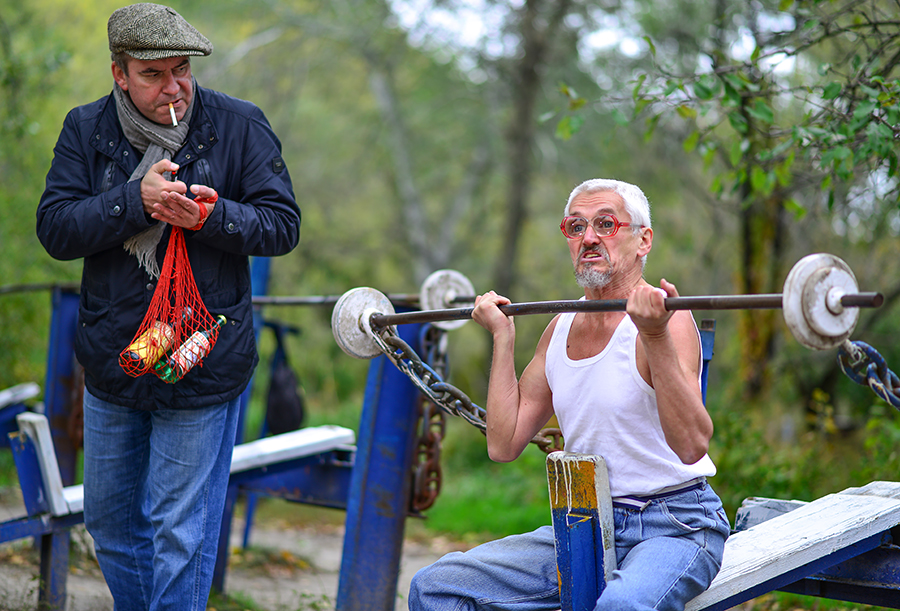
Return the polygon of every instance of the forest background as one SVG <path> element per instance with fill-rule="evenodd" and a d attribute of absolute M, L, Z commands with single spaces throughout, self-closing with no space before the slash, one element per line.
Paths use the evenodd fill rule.
<path fill-rule="evenodd" d="M 900 132 L 900 4 L 895 0 L 598 0 L 291 0 L 183 0 L 172 5 L 216 45 L 212 56 L 192 60 L 198 83 L 259 104 L 280 136 L 303 216 L 300 245 L 293 253 L 273 260 L 269 294 L 290 296 L 339 295 L 355 286 L 372 286 L 386 293 L 414 293 L 431 270 L 454 268 L 471 279 L 479 293 L 493 288 L 519 302 L 580 297 L 559 225 L 568 192 L 585 178 L 611 177 L 639 184 L 651 200 L 655 238 L 644 276 L 655 285 L 665 276 L 685 295 L 779 292 L 790 267 L 805 254 L 830 251 L 850 264 L 863 290 L 884 292 L 885 306 L 863 313 L 853 338 L 867 341 L 892 364 L 900 363 L 900 321 L 896 314 L 900 283 L 897 139 Z M 900 413 L 839 372 L 835 350 L 813 351 L 796 343 L 776 311 L 694 313 L 717 320 L 716 348 L 707 403 L 717 428 L 710 452 L 720 471 L 713 481 L 731 517 L 745 496 L 810 499 L 873 480 L 896 479 L 900 464 Z M 35 211 L 63 118 L 70 108 L 107 95 L 112 87 L 105 21 L 123 3 L 103 0 L 0 0 L 0 388 L 44 379 L 50 300 L 44 285 L 79 282 L 81 262 L 51 260 L 34 236 Z M 535 447 L 509 466 L 489 463 L 480 432 L 453 418 L 444 441 L 443 491 L 424 528 L 474 540 L 533 528 L 549 519 L 542 453 Z M 302 383 L 310 424 L 335 423 L 356 428 L 368 363 L 345 356 L 332 341 L 329 307 L 266 307 L 264 314 L 303 329 L 288 339 L 290 359 Z M 451 381 L 481 405 L 486 394 L 490 338 L 470 323 L 450 334 Z M 527 363 L 549 316 L 518 318 L 518 370 Z M 267 372 L 259 367 L 249 436 L 261 425 Z M 262 336 L 263 364 L 273 351 L 271 337 Z"/>

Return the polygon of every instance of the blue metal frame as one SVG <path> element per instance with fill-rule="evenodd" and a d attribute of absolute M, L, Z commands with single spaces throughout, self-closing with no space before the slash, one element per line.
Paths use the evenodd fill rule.
<path fill-rule="evenodd" d="M 75 483 L 77 451 L 68 433 L 68 425 L 72 410 L 72 399 L 80 390 L 81 379 L 76 373 L 76 363 L 74 355 L 74 348 L 78 314 L 79 294 L 75 291 L 58 287 L 52 291 L 52 309 L 47 368 L 44 389 L 44 406 L 59 464 L 63 486 Z"/>
<path fill-rule="evenodd" d="M 75 385 L 80 384 L 80 377 L 76 375 L 76 364 L 74 356 L 74 344 L 77 321 L 79 296 L 77 292 L 58 287 L 52 291 L 52 311 L 46 377 L 44 389 L 44 409 L 49 422 L 63 486 L 74 484 L 77 459 L 77 451 L 68 433 L 73 398 L 79 390 Z M 38 608 L 64 609 L 66 597 L 66 584 L 70 539 L 70 526 L 83 521 L 83 514 L 77 514 L 78 522 L 71 523 L 68 519 L 49 518 L 46 522 L 46 528 L 40 535 L 41 563 Z M 37 482 L 41 482 L 39 467 L 37 467 Z"/>
<path fill-rule="evenodd" d="M 894 545 L 883 545 L 819 572 L 819 573 L 779 588 L 782 591 L 883 607 L 900 608 L 900 548 Z"/>
<path fill-rule="evenodd" d="M 370 365 L 357 445 L 357 451 L 348 504 L 342 558 L 336 607 L 337 611 L 390 610 L 394 608 L 406 519 L 409 512 L 411 477 L 417 431 L 419 392 L 406 375 L 401 372 L 384 356 L 378 356 Z M 412 324 L 399 326 L 399 336 L 417 352 L 421 352 L 419 341 L 421 325 Z"/>
<path fill-rule="evenodd" d="M 9 435 L 18 431 L 18 426 L 16 420 L 16 416 L 21 413 L 27 411 L 27 406 L 23 403 L 14 403 L 0 408 L 0 448 L 10 446 Z"/>
<path fill-rule="evenodd" d="M 270 276 L 271 261 L 270 257 L 253 257 L 251 261 L 251 278 L 252 296 L 267 295 Z M 239 417 L 236 434 L 236 443 L 241 443 L 247 439 L 246 422 L 246 416 L 256 377 L 255 371 L 249 384 L 242 394 Z M 256 498 L 255 493 L 246 493 L 245 522 L 243 536 L 243 547 L 246 548 L 249 544 L 249 540 L 255 514 Z M 253 312 L 255 337 L 258 345 L 264 323 L 260 307 L 256 307 Z M 228 498 L 224 518 L 229 528 L 234 505 L 242 494 L 238 492 L 238 496 L 234 499 Z M 260 437 L 265 432 L 261 430 Z"/>
<path fill-rule="evenodd" d="M 707 397 L 708 378 L 710 363 L 714 354 L 714 350 L 716 323 L 715 319 L 702 319 L 699 327 L 700 333 L 702 361 L 701 382 L 702 399 L 705 406 Z"/>

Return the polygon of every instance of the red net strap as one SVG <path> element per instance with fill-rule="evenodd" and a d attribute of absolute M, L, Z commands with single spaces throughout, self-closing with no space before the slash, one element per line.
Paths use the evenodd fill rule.
<path fill-rule="evenodd" d="M 151 371 L 166 382 L 173 383 L 179 380 L 196 365 L 202 364 L 202 360 L 212 349 L 217 339 L 219 327 L 224 324 L 224 317 L 215 317 L 208 312 L 199 294 L 188 259 L 184 234 L 180 227 L 172 227 L 160 277 L 148 310 L 131 343 L 120 353 L 119 364 L 129 376 L 137 377 Z"/>

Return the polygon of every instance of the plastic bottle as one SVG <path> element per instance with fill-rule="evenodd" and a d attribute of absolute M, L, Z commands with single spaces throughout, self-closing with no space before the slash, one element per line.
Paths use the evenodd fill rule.
<path fill-rule="evenodd" d="M 225 316 L 217 315 L 215 324 L 211 328 L 197 331 L 189 337 L 165 360 L 159 360 L 154 368 L 156 375 L 165 382 L 174 383 L 181 379 L 189 371 L 203 358 L 208 354 L 211 348 L 210 338 L 216 330 L 227 322 Z"/>
<path fill-rule="evenodd" d="M 175 336 L 175 329 L 165 322 L 156 319 L 146 331 L 137 338 L 120 354 L 119 363 L 122 368 L 128 372 L 133 372 L 137 371 L 144 372 L 159 362 L 166 354 L 170 348 Z M 192 311 L 190 307 L 184 307 L 181 318 L 182 322 L 190 318 Z"/>

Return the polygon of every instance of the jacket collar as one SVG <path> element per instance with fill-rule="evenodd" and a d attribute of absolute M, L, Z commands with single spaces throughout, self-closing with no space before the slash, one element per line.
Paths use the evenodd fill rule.
<path fill-rule="evenodd" d="M 111 158 L 123 168 L 135 168 L 140 159 L 130 159 L 136 152 L 126 140 L 119 124 L 114 97 L 109 94 L 90 138 L 90 145 L 100 153 Z M 188 135 L 182 148 L 175 153 L 173 161 L 181 165 L 192 162 L 212 149 L 219 141 L 215 126 L 207 113 L 203 104 L 203 89 L 198 86 L 195 92 L 195 106 Z"/>

